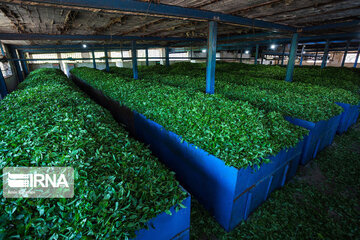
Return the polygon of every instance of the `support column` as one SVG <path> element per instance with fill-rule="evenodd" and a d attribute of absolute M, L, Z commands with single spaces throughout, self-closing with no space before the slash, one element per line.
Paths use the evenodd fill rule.
<path fill-rule="evenodd" d="M 264 56 L 265 55 L 261 54 L 261 65 L 263 65 Z"/>
<path fill-rule="evenodd" d="M 284 43 L 283 49 L 281 62 L 281 66 L 285 65 L 284 64 L 284 58 L 286 46 Z"/>
<path fill-rule="evenodd" d="M 92 58 L 93 64 L 93 68 L 96 69 L 96 65 L 95 54 L 94 50 L 92 50 Z"/>
<path fill-rule="evenodd" d="M 355 60 L 355 62 L 353 67 L 356 68 L 357 67 L 357 63 L 359 58 L 360 50 L 360 45 L 359 45 L 357 53 Z"/>
<path fill-rule="evenodd" d="M 108 53 L 107 48 L 104 49 L 105 57 L 106 71 L 109 72 L 110 68 L 109 70 L 109 66 Z"/>
<path fill-rule="evenodd" d="M 304 55 L 305 45 L 303 45 L 301 52 L 300 64 L 298 65 L 302 66 L 303 59 Z"/>
<path fill-rule="evenodd" d="M 329 49 L 329 45 L 330 43 L 328 39 L 326 42 L 326 43 L 325 47 L 322 61 L 321 68 L 325 68 L 327 63 L 328 53 Z"/>
<path fill-rule="evenodd" d="M 149 61 L 148 52 L 148 48 L 145 49 L 146 61 L 146 66 L 149 66 Z"/>
<path fill-rule="evenodd" d="M 289 56 L 285 81 L 291 82 L 293 79 L 293 75 L 295 63 L 296 56 L 297 52 L 298 42 L 298 33 L 294 33 L 292 38 L 290 51 Z"/>
<path fill-rule="evenodd" d="M 167 67 L 170 66 L 169 53 L 169 47 L 167 47 L 166 46 L 165 51 L 166 65 Z"/>
<path fill-rule="evenodd" d="M 0 47 L 1 53 L 4 57 L 5 55 L 5 53 L 3 49 L 2 43 L 0 40 Z"/>
<path fill-rule="evenodd" d="M 26 60 L 20 60 L 21 65 L 25 75 L 25 78 L 29 73 L 29 72 Z M 19 55 L 21 59 L 25 59 L 25 55 L 24 55 L 23 51 L 18 51 Z"/>
<path fill-rule="evenodd" d="M 216 56 L 216 52 L 217 32 L 217 22 L 214 21 L 210 21 L 208 25 L 208 31 L 207 52 L 207 59 L 206 80 L 206 93 L 210 94 L 214 94 L 215 82 L 215 76 Z"/>
<path fill-rule="evenodd" d="M 316 62 L 318 54 L 318 50 L 316 50 L 316 52 L 314 62 L 314 67 L 316 64 Z"/>
<path fill-rule="evenodd" d="M 133 73 L 133 77 L 134 79 L 138 79 L 138 75 L 137 60 L 137 54 L 136 45 L 136 41 L 132 41 L 132 61 Z"/>
<path fill-rule="evenodd" d="M 19 60 L 14 60 L 15 69 L 19 84 L 20 83 L 24 81 L 24 79 L 23 74 L 20 67 Z M 14 48 L 11 46 L 9 46 L 10 53 L 10 57 L 13 59 L 18 59 L 18 56 L 16 52 L 15 48 Z"/>
<path fill-rule="evenodd" d="M 242 50 L 241 48 L 240 57 L 240 63 L 242 63 L 242 62 L 243 48 Z"/>
<path fill-rule="evenodd" d="M 0 93 L 1 97 L 0 95 L 0 100 L 4 98 L 8 93 L 4 77 L 3 76 L 1 69 L 0 70 Z"/>
<path fill-rule="evenodd" d="M 344 67 L 345 62 L 348 50 L 350 44 L 350 40 L 348 40 L 346 44 L 346 48 L 344 54 L 341 65 L 341 67 Z"/>
<path fill-rule="evenodd" d="M 259 46 L 257 43 L 256 48 L 255 59 L 254 64 L 257 65 L 258 56 L 259 50 Z"/>

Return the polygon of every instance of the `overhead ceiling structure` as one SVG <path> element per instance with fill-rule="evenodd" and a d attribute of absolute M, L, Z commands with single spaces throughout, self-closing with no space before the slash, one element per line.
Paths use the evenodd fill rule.
<path fill-rule="evenodd" d="M 32 0 L 28 1 L 12 0 L 0 0 L 0 39 L 5 44 L 34 46 L 43 45 L 63 45 L 87 43 L 92 44 L 118 44 L 129 45 L 132 40 L 136 40 L 138 44 L 147 44 L 155 46 L 200 46 L 206 44 L 208 32 L 208 22 L 212 20 L 218 22 L 217 37 L 219 46 L 237 47 L 257 42 L 265 44 L 272 41 L 289 42 L 294 31 L 300 33 L 300 42 L 302 38 L 309 42 L 309 36 L 318 36 L 319 41 L 327 38 L 336 39 L 359 39 L 360 27 L 360 1 L 346 0 L 304 0 L 300 1 L 290 0 L 158 0 L 141 1 L 121 0 L 116 1 L 108 0 Z"/>

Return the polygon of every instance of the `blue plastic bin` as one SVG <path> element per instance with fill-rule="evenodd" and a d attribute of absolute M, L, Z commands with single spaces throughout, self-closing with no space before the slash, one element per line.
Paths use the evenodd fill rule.
<path fill-rule="evenodd" d="M 138 138 L 149 145 L 155 155 L 159 157 L 169 168 L 176 172 L 177 178 L 186 189 L 197 198 L 202 205 L 204 205 L 223 227 L 228 231 L 232 229 L 243 220 L 246 220 L 250 213 L 263 202 L 264 202 L 272 191 L 284 185 L 285 181 L 295 175 L 299 162 L 303 146 L 303 142 L 298 143 L 294 148 L 282 151 L 275 156 L 270 157 L 271 162 L 267 164 L 263 164 L 259 169 L 255 170 L 249 167 L 245 169 L 237 169 L 233 167 L 226 166 L 223 161 L 208 153 L 185 141 L 182 142 L 179 136 L 172 132 L 166 130 L 160 125 L 148 119 L 141 114 L 135 112 L 134 115 L 136 133 Z"/>
<path fill-rule="evenodd" d="M 190 236 L 190 218 L 191 200 L 190 196 L 181 203 L 187 207 L 183 208 L 176 212 L 174 206 L 170 210 L 173 215 L 169 215 L 165 213 L 162 213 L 149 221 L 148 224 L 149 229 L 143 229 L 136 232 L 136 238 L 133 240 L 171 240 L 189 240 Z"/>
<path fill-rule="evenodd" d="M 341 115 L 341 117 L 339 125 L 337 131 L 337 133 L 341 134 L 347 131 L 349 127 L 355 123 L 358 117 L 359 113 L 359 109 L 360 105 L 352 105 L 344 103 L 341 103 L 337 102 L 336 104 L 340 106 L 344 109 L 344 111 Z"/>
<path fill-rule="evenodd" d="M 337 128 L 338 128 L 341 117 L 341 114 L 326 121 L 320 121 L 316 122 L 316 123 L 300 119 L 289 117 L 284 118 L 291 123 L 305 128 L 309 130 L 309 135 L 305 137 L 304 142 L 304 150 L 303 148 L 300 164 L 305 165 L 312 159 L 316 157 L 317 153 L 323 149 L 327 146 L 331 144 L 335 136 Z"/>
<path fill-rule="evenodd" d="M 181 141 L 180 137 L 174 133 L 166 130 L 160 125 L 148 119 L 144 116 L 134 111 L 129 116 L 129 109 L 121 105 L 116 101 L 102 96 L 98 96 L 99 92 L 93 89 L 90 91 L 91 86 L 79 79 L 72 77 L 75 82 L 81 82 L 78 85 L 99 103 L 111 111 L 114 116 L 123 116 L 116 119 L 121 123 L 127 126 L 131 134 L 141 141 L 149 145 L 152 151 L 162 162 L 176 173 L 176 177 L 185 188 L 206 208 L 228 232 L 243 220 L 246 220 L 250 213 L 263 202 L 265 201 L 271 192 L 280 187 L 289 179 L 294 176 L 298 167 L 303 147 L 304 142 L 300 141 L 296 146 L 280 152 L 275 156 L 270 157 L 270 163 L 264 164 L 258 169 L 254 170 L 249 167 L 245 169 L 237 169 L 233 167 L 226 166 L 222 160 L 185 141 Z"/>

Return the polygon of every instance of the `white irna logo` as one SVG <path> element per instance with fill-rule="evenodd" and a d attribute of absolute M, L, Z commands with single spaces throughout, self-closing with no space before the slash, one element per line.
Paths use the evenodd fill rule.
<path fill-rule="evenodd" d="M 74 195 L 74 169 L 71 167 L 5 167 L 3 170 L 3 196 L 6 198 L 72 198 Z"/>
<path fill-rule="evenodd" d="M 52 177 L 48 174 L 14 174 L 8 173 L 8 185 L 11 187 L 15 188 L 32 187 L 43 187 L 43 188 L 51 186 L 52 187 L 66 187 L 68 188 L 69 186 L 64 174 L 60 174 L 58 178 L 56 174 L 52 174 Z"/>

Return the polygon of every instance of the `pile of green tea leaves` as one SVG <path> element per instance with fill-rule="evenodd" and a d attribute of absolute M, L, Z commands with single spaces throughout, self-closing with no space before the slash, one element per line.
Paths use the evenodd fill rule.
<path fill-rule="evenodd" d="M 295 145 L 307 132 L 306 130 L 288 123 L 279 113 L 262 111 L 243 101 L 232 101 L 217 94 L 211 95 L 190 89 L 185 89 L 169 86 L 151 81 L 134 81 L 112 74 L 89 68 L 75 68 L 70 71 L 75 76 L 102 91 L 105 95 L 142 114 L 161 125 L 167 130 L 174 132 L 184 140 L 196 146 L 221 159 L 228 165 L 240 168 L 259 165 L 263 162 L 268 162 L 268 157 L 277 153 L 282 149 Z"/>
<path fill-rule="evenodd" d="M 338 102 L 347 103 L 353 105 L 358 105 L 360 101 L 360 95 L 344 89 L 338 88 L 331 88 L 315 85 L 303 83 L 291 83 L 283 81 L 279 81 L 269 78 L 252 77 L 255 73 L 241 72 L 236 66 L 242 67 L 244 64 L 230 63 L 220 63 L 217 67 L 215 91 L 220 94 L 231 99 L 246 101 L 259 108 L 268 111 L 277 111 L 285 116 L 289 116 L 315 122 L 322 120 L 327 120 L 341 113 L 343 109 L 334 103 Z M 177 63 L 167 67 L 161 66 L 141 67 L 140 72 L 141 79 L 144 81 L 156 81 L 163 84 L 202 91 L 205 89 L 205 64 Z M 127 76 L 131 76 L 127 69 L 112 67 L 110 72 L 122 77 Z M 257 67 L 261 73 L 263 68 L 271 69 L 267 66 L 261 65 Z M 282 68 L 277 66 L 273 66 L 275 70 Z"/>
<path fill-rule="evenodd" d="M 146 223 L 152 218 L 165 211 L 169 213 L 169 208 L 176 205 L 178 210 L 182 207 L 181 203 L 187 196 L 180 188 L 172 173 L 159 162 L 144 145 L 128 137 L 128 133 L 114 121 L 111 114 L 92 101 L 73 84 L 60 70 L 50 69 L 40 69 L 31 73 L 23 83 L 21 83 L 18 90 L 10 94 L 0 102 L 0 168 L 17 166 L 38 167 L 45 166 L 74 167 L 75 173 L 74 199 L 12 199 L 0 198 L 0 239 L 56 239 L 60 238 L 71 239 L 124 239 L 133 238 L 136 231 L 147 227 Z M 1 182 L 0 191 L 4 191 Z"/>
<path fill-rule="evenodd" d="M 360 72 L 356 69 L 350 68 L 328 67 L 322 69 L 318 66 L 296 66 L 294 71 L 293 80 L 294 83 L 308 83 L 313 85 L 322 86 L 333 89 L 339 88 L 356 93 L 360 93 Z M 217 62 L 216 69 L 217 73 L 227 73 L 231 72 L 235 73 L 239 76 L 243 75 L 260 78 L 271 79 L 284 81 L 286 74 L 286 66 L 256 65 L 235 63 Z M 187 69 L 184 65 L 182 68 Z"/>

